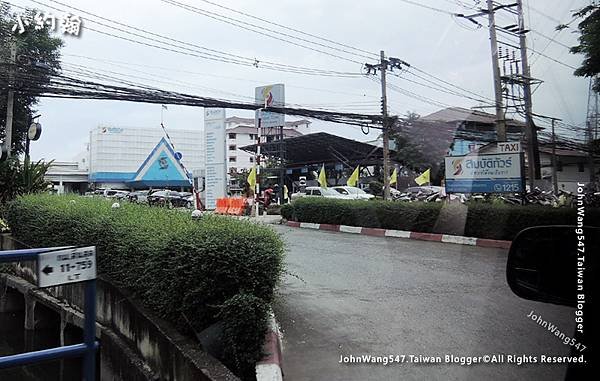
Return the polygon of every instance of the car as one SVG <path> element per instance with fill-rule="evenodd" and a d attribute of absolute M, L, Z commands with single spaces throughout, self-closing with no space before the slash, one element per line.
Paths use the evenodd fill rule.
<path fill-rule="evenodd" d="M 105 189 L 107 190 L 104 190 L 102 195 L 107 198 L 111 198 L 122 199 L 126 197 L 129 193 L 128 191 L 124 190 Z"/>
<path fill-rule="evenodd" d="M 530 227 L 519 232 L 513 240 L 509 250 L 506 268 L 506 280 L 513 293 L 521 298 L 538 302 L 559 305 L 573 308 L 574 322 L 574 331 L 569 340 L 563 342 L 570 345 L 570 356 L 578 358 L 584 354 L 593 359 L 592 345 L 595 340 L 594 320 L 595 311 L 592 305 L 592 298 L 583 292 L 591 293 L 592 289 L 586 279 L 594 280 L 595 263 L 594 256 L 588 253 L 600 253 L 600 227 L 586 226 L 550 225 Z M 582 380 L 587 378 L 591 369 L 584 362 L 569 360 L 565 380 Z"/>
<path fill-rule="evenodd" d="M 184 207 L 190 208 L 193 206 L 193 202 L 187 197 L 182 196 L 179 192 L 168 190 L 163 190 L 155 192 L 146 197 L 150 206 L 161 206 Z"/>
<path fill-rule="evenodd" d="M 148 202 L 147 198 L 149 194 L 150 190 L 140 190 L 129 193 L 127 197 L 129 201 L 139 203 L 146 203 Z"/>
<path fill-rule="evenodd" d="M 343 195 L 351 197 L 349 198 L 364 200 L 372 199 L 376 196 L 367 193 L 363 190 L 357 187 L 347 186 L 336 186 L 331 188 Z"/>
<path fill-rule="evenodd" d="M 306 187 L 305 192 L 303 193 L 298 193 L 292 194 L 292 200 L 304 197 L 321 197 L 337 199 L 354 199 L 351 196 L 342 194 L 336 191 L 331 188 L 325 188 L 314 186 L 310 187 Z"/>
<path fill-rule="evenodd" d="M 413 187 L 410 187 L 402 191 L 402 193 L 411 193 L 415 195 L 418 194 L 422 194 L 429 195 L 435 193 L 440 193 L 444 188 L 445 187 L 437 186 L 417 186 Z"/>

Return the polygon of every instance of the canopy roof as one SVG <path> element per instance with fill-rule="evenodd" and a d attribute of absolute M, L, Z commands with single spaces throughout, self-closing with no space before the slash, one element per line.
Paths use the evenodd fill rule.
<path fill-rule="evenodd" d="M 287 167 L 301 166 L 309 164 L 322 164 L 343 163 L 350 167 L 358 165 L 364 165 L 381 164 L 383 155 L 382 149 L 374 145 L 322 132 L 319 132 L 300 136 L 283 139 L 283 143 L 285 147 L 286 163 Z M 256 145 L 241 147 L 242 150 L 249 152 L 256 152 Z M 270 144 L 278 144 L 278 142 L 273 143 L 264 143 L 261 145 Z"/>

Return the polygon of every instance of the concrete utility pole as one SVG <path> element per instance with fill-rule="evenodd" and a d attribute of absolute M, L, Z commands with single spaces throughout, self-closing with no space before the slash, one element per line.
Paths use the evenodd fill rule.
<path fill-rule="evenodd" d="M 493 2 L 492 0 L 487 0 L 489 26 L 489 30 L 492 58 L 492 63 L 494 79 L 495 104 L 496 116 L 496 134 L 497 141 L 507 141 L 505 115 L 503 103 L 502 84 L 501 85 L 500 70 L 498 60 L 498 46 L 496 36 L 495 12 Z"/>
<path fill-rule="evenodd" d="M 590 175 L 590 183 L 593 184 L 596 180 L 595 176 L 594 149 L 593 143 L 595 138 L 595 131 L 597 131 L 598 125 L 598 94 L 593 89 L 594 78 L 590 78 L 588 97 L 588 105 L 586 126 L 587 128 L 588 158 L 588 163 Z"/>
<path fill-rule="evenodd" d="M 387 62 L 385 59 L 385 55 L 383 49 L 380 53 L 381 87 L 382 94 L 381 98 L 382 106 L 382 113 L 383 121 L 382 119 L 383 133 L 383 159 L 384 181 L 384 191 L 383 195 L 385 201 L 390 198 L 390 183 L 389 174 L 390 176 L 389 167 L 389 132 L 387 104 L 386 77 Z"/>
<path fill-rule="evenodd" d="M 525 110 L 527 145 L 528 167 L 528 174 L 530 181 L 530 190 L 533 190 L 535 183 L 535 179 L 541 179 L 540 167 L 539 150 L 536 129 L 532 119 L 532 110 L 531 79 L 530 69 L 528 63 L 528 59 L 526 43 L 526 31 L 524 21 L 522 0 L 517 0 L 517 10 L 519 23 L 518 26 L 520 49 L 523 73 L 523 83 Z"/>
<path fill-rule="evenodd" d="M 7 103 L 7 108 L 5 128 L 5 140 L 3 149 L 6 153 L 8 159 L 11 155 L 12 147 L 13 121 L 14 105 L 14 66 L 16 62 L 16 42 L 12 37 L 10 43 L 10 64 L 8 77 L 9 81 L 9 85 Z"/>
<path fill-rule="evenodd" d="M 556 156 L 555 148 L 556 144 L 555 139 L 555 123 L 556 119 L 552 118 L 551 120 L 552 124 L 552 172 L 553 190 L 555 194 L 558 194 L 557 167 Z"/>

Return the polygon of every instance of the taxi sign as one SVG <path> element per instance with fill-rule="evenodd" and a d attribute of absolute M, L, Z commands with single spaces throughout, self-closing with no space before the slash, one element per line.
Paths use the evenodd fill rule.
<path fill-rule="evenodd" d="M 47 252 L 38 254 L 37 268 L 38 287 L 47 287 L 84 281 L 96 278 L 96 249 L 94 245 L 89 247 L 73 248 Z"/>

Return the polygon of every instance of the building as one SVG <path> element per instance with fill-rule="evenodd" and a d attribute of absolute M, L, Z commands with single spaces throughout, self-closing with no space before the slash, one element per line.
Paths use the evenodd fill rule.
<path fill-rule="evenodd" d="M 89 181 L 94 188 L 135 189 L 156 188 L 176 188 L 189 187 L 189 178 L 197 177 L 204 169 L 203 133 L 201 129 L 172 129 L 168 131 L 171 140 L 175 147 L 174 150 L 160 127 L 152 128 L 128 128 L 100 126 L 90 131 L 90 141 L 87 152 L 89 167 Z"/>
<path fill-rule="evenodd" d="M 84 157 L 83 162 L 78 160 L 74 161 L 53 161 L 44 177 L 45 180 L 51 182 L 53 190 L 59 194 L 68 193 L 76 193 L 83 194 L 88 188 L 88 170 L 85 159 Z"/>
<path fill-rule="evenodd" d="M 242 147 L 255 144 L 258 136 L 258 129 L 255 125 L 255 120 L 251 118 L 234 117 L 230 117 L 225 120 L 226 131 L 227 173 L 233 173 L 240 172 L 243 170 L 248 170 L 254 166 L 254 155 L 240 149 Z M 286 122 L 283 131 L 284 138 L 295 137 L 311 133 L 310 121 L 302 119 L 302 120 Z M 268 129 L 262 129 L 264 133 Z M 272 140 L 272 137 L 267 138 Z"/>
<path fill-rule="evenodd" d="M 444 145 L 448 140 L 451 142 L 447 153 L 452 156 L 464 155 L 490 142 L 496 141 L 496 115 L 476 110 L 467 109 L 459 107 L 449 107 L 417 119 L 417 123 L 421 128 L 423 123 L 430 124 L 436 131 L 432 134 L 430 129 L 420 137 L 432 144 L 431 139 L 442 139 Z M 507 141 L 520 141 L 526 126 L 524 122 L 511 119 L 506 119 Z"/>
<path fill-rule="evenodd" d="M 555 151 L 556 159 L 556 173 L 558 189 L 576 193 L 578 183 L 588 184 L 590 180 L 590 176 L 589 157 L 587 153 L 570 149 L 561 149 L 557 148 Z M 550 189 L 553 182 L 552 159 L 552 148 L 544 147 L 540 149 L 540 158 L 542 179 L 547 181 L 546 188 Z M 595 158 L 596 172 L 598 169 L 598 157 Z"/>

